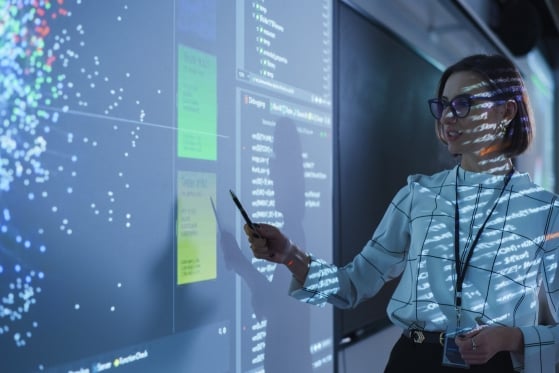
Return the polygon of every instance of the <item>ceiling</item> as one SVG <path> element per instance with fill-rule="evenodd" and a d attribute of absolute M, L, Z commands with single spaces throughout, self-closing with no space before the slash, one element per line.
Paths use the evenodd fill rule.
<path fill-rule="evenodd" d="M 483 20 L 514 56 L 522 56 L 535 48 L 539 49 L 551 67 L 556 70 L 559 66 L 559 0 L 494 0 L 485 2 L 485 16 Z M 456 1 L 458 5 L 465 3 L 464 1 Z"/>
<path fill-rule="evenodd" d="M 559 0 L 537 0 L 533 2 L 540 5 L 538 5 L 541 12 L 543 27 L 543 31 L 539 46 L 551 65 L 555 70 L 559 70 Z"/>
<path fill-rule="evenodd" d="M 380 0 L 342 0 L 385 26 L 406 41 L 413 47 L 443 67 L 448 65 L 468 55 L 478 53 L 503 53 L 515 60 L 521 68 L 524 63 L 524 51 L 538 49 L 547 62 L 551 70 L 559 73 L 559 0 L 394 0 L 390 1 Z M 525 7 L 529 6 L 533 17 L 526 17 Z M 520 13 L 520 21 L 515 20 L 514 15 Z M 532 34 L 532 44 L 529 43 Z M 520 11 L 514 12 L 518 7 Z"/>

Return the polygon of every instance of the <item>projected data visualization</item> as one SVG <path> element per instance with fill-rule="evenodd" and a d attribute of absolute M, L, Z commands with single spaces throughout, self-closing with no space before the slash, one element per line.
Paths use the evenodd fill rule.
<path fill-rule="evenodd" d="M 149 10 L 130 7 L 124 2 L 96 5 L 89 2 L 8 2 L 2 4 L 1 97 L 2 126 L 0 131 L 2 198 L 0 294 L 0 344 L 4 357 L 0 362 L 0 371 L 40 371 L 68 360 L 75 360 L 126 345 L 138 340 L 166 335 L 172 326 L 167 316 L 172 310 L 172 282 L 154 274 L 173 240 L 173 174 L 169 166 L 173 160 L 173 62 L 155 56 L 172 54 L 172 30 L 143 30 L 140 13 Z M 144 57 L 141 46 L 152 39 L 164 41 L 150 46 L 153 58 Z M 154 21 L 162 22 L 165 12 L 153 11 Z M 161 284 L 170 289 L 162 292 Z"/>
<path fill-rule="evenodd" d="M 253 220 L 277 225 L 302 246 L 326 259 L 332 256 L 331 218 L 332 206 L 332 3 L 326 0 L 309 5 L 293 1 L 250 1 L 182 0 L 154 2 L 115 0 L 34 1 L 0 0 L 2 39 L 0 46 L 0 200 L 0 372 L 196 371 L 237 372 L 333 371 L 332 310 L 305 305 L 286 295 L 291 276 L 287 269 L 253 259 L 242 228 L 243 222 L 228 193 L 235 190 Z"/>

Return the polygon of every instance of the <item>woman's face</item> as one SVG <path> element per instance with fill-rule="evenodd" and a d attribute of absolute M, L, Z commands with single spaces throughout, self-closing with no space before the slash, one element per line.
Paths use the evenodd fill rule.
<path fill-rule="evenodd" d="M 474 97 L 470 102 L 470 110 L 465 117 L 457 116 L 450 107 L 446 106 L 439 121 L 441 138 L 447 143 L 448 151 L 454 154 L 461 154 L 463 163 L 473 162 L 479 166 L 492 157 L 500 156 L 504 135 L 502 124 L 509 124 L 510 120 L 507 116 L 507 103 L 503 101 L 493 101 L 482 98 L 492 90 L 489 85 L 477 74 L 473 72 L 464 71 L 453 73 L 446 82 L 441 98 L 450 104 L 456 97 Z M 467 101 L 457 99 L 456 112 L 467 112 L 460 109 L 468 106 Z"/>

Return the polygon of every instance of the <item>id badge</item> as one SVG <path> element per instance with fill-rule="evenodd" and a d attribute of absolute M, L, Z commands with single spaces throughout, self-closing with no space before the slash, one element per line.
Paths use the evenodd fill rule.
<path fill-rule="evenodd" d="M 444 345 L 443 354 L 442 365 L 452 367 L 468 369 L 470 366 L 462 358 L 458 347 L 455 341 L 455 336 L 466 333 L 469 330 L 460 330 L 454 333 L 447 333 L 445 336 L 445 341 Z"/>

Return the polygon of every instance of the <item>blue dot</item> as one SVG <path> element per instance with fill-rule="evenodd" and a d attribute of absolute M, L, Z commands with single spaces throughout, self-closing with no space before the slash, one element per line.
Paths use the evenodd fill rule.
<path fill-rule="evenodd" d="M 17 263 L 14 267 L 14 269 L 16 272 L 20 272 L 21 270 L 21 266 L 18 264 Z"/>

